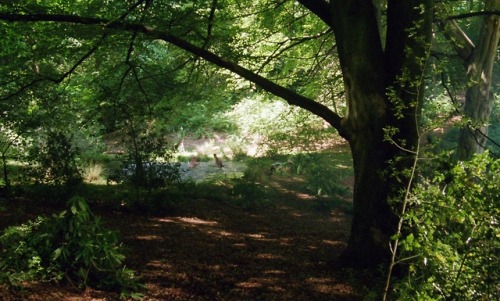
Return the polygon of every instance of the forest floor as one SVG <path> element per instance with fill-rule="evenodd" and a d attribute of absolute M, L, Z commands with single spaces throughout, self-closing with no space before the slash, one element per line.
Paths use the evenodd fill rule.
<path fill-rule="evenodd" d="M 295 189 L 301 179 L 275 176 L 269 184 L 277 192 L 273 198 L 272 206 L 255 210 L 246 210 L 238 206 L 208 198 L 196 200 L 195 204 L 179 210 L 174 214 L 156 215 L 104 210 L 96 210 L 96 214 L 101 216 L 107 227 L 119 231 L 128 250 L 126 264 L 140 275 L 146 287 L 144 300 L 362 300 L 360 290 L 366 291 L 351 270 L 336 268 L 334 264 L 336 258 L 346 245 L 352 217 L 341 209 L 319 210 L 316 197 L 302 193 L 297 193 Z M 47 283 L 26 284 L 22 289 L 13 290 L 0 286 L 0 300 L 119 300 L 119 294 L 88 288 L 82 291 L 67 285 L 58 285 Z M 0 212 L 0 230 L 11 224 L 16 224 L 43 213 L 50 214 L 50 208 L 25 200 L 23 205 L 21 200 L 4 204 L 7 210 Z"/>

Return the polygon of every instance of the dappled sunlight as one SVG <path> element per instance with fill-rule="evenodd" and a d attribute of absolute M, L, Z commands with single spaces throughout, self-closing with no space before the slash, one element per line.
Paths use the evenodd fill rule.
<path fill-rule="evenodd" d="M 240 242 L 233 244 L 233 246 L 239 249 L 243 249 L 247 248 L 247 244 L 245 243 Z"/>
<path fill-rule="evenodd" d="M 237 236 L 235 235 L 237 234 L 233 233 L 223 230 L 210 230 L 206 232 L 208 233 L 206 234 L 216 235 L 222 237 L 232 237 Z"/>
<path fill-rule="evenodd" d="M 165 269 L 169 270 L 173 268 L 175 266 L 173 265 L 161 260 L 153 260 L 149 262 L 148 262 L 146 266 L 149 268 L 156 269 Z"/>
<path fill-rule="evenodd" d="M 134 238 L 148 244 L 147 250 L 159 243 L 165 247 L 160 254 L 164 259 L 146 261 L 140 273 L 153 276 L 152 282 L 166 284 L 156 286 L 155 290 L 163 292 L 156 298 L 166 298 L 171 295 L 193 296 L 192 293 L 215 297 L 221 284 L 229 295 L 240 296 L 251 299 L 258 295 L 263 298 L 277 294 L 284 296 L 299 296 L 298 300 L 322 296 L 317 300 L 330 296 L 354 295 L 354 290 L 332 274 L 322 275 L 314 271 L 323 266 L 345 246 L 345 241 L 335 239 L 329 234 L 332 230 L 339 231 L 337 224 L 347 222 L 340 214 L 335 218 L 302 208 L 292 204 L 288 206 L 277 206 L 272 212 L 248 213 L 238 212 L 237 218 L 210 214 L 209 218 L 196 215 L 148 218 L 150 225 L 154 225 L 154 231 L 164 228 L 164 237 L 156 233 L 138 235 Z M 346 235 L 339 234 L 333 237 L 346 238 Z M 299 279 L 293 278 L 299 275 Z"/>
<path fill-rule="evenodd" d="M 274 275 L 286 275 L 286 272 L 282 270 L 278 270 L 274 269 L 275 270 L 266 270 L 262 273 L 265 275 L 267 274 Z"/>
<path fill-rule="evenodd" d="M 346 242 L 337 240 L 329 240 L 326 239 L 322 240 L 322 243 L 329 246 L 336 247 L 344 247 L 346 244 Z"/>
<path fill-rule="evenodd" d="M 273 277 L 261 277 L 251 278 L 246 281 L 238 283 L 238 287 L 239 286 L 243 288 L 259 288 L 266 287 L 266 289 L 273 291 L 284 291 L 285 289 L 283 284 L 279 280 L 279 276 L 275 276 Z"/>
<path fill-rule="evenodd" d="M 312 201 L 317 199 L 317 197 L 310 194 L 297 191 L 289 189 L 283 188 L 279 188 L 281 192 L 286 193 L 297 199 L 298 199 L 306 201 Z M 282 207 L 286 209 L 288 207 Z"/>
<path fill-rule="evenodd" d="M 124 244 L 131 250 L 126 259 L 127 266 L 137 271 L 144 280 L 148 291 L 147 300 L 250 300 L 273 300 L 278 296 L 284 300 L 327 300 L 340 294 L 335 289 L 350 289 L 350 285 L 340 275 L 341 271 L 331 271 L 326 264 L 335 258 L 345 245 L 351 217 L 340 211 L 319 211 L 315 209 L 316 198 L 302 194 L 310 199 L 302 198 L 292 190 L 293 182 L 279 181 L 289 189 L 290 194 L 278 189 L 279 197 L 273 197 L 271 206 L 246 210 L 232 203 L 215 200 L 200 199 L 183 207 L 175 214 L 157 212 L 153 215 L 143 215 L 138 212 L 112 209 L 108 211 L 106 206 L 100 205 L 99 213 L 104 214 L 106 223 L 119 230 L 124 239 Z M 329 285 L 336 288 L 329 290 Z"/>
<path fill-rule="evenodd" d="M 225 270 L 231 270 L 238 269 L 238 266 L 234 264 L 226 263 L 222 264 L 220 264 L 210 265 L 205 268 L 208 270 L 214 272 L 222 272 Z"/>
<path fill-rule="evenodd" d="M 251 279 L 251 280 L 238 283 L 237 286 L 242 288 L 245 289 L 259 288 L 263 286 L 263 284 L 254 279 Z"/>
<path fill-rule="evenodd" d="M 255 258 L 262 259 L 280 259 L 282 260 L 286 258 L 284 256 L 268 253 L 260 253 L 255 256 Z"/>
<path fill-rule="evenodd" d="M 159 240 L 163 239 L 163 238 L 157 235 L 139 235 L 134 237 L 138 240 Z"/>
<path fill-rule="evenodd" d="M 316 197 L 306 193 L 296 192 L 294 194 L 296 198 L 298 198 L 304 200 L 315 200 L 316 198 Z"/>
<path fill-rule="evenodd" d="M 349 166 L 342 164 L 336 164 L 336 168 L 341 169 L 351 169 L 352 167 L 353 166 Z"/>
<path fill-rule="evenodd" d="M 171 218 L 154 218 L 151 220 L 156 221 L 157 221 L 161 223 L 181 223 L 191 225 L 197 225 L 214 226 L 218 224 L 218 222 L 214 221 L 209 221 L 194 217 L 173 217 Z"/>
<path fill-rule="evenodd" d="M 215 221 L 208 221 L 204 220 L 194 217 L 182 217 L 177 219 L 181 220 L 180 221 L 188 224 L 199 225 L 207 225 L 211 226 L 216 225 L 219 223 Z"/>
<path fill-rule="evenodd" d="M 329 221 L 333 223 L 341 223 L 345 222 L 346 218 L 346 217 L 345 213 L 341 210 L 337 209 L 338 210 L 333 210 L 330 212 L 330 216 Z"/>
<path fill-rule="evenodd" d="M 248 234 L 244 236 L 255 239 L 264 239 L 265 236 L 263 234 L 259 233 L 255 234 Z"/>
<path fill-rule="evenodd" d="M 293 244 L 293 239 L 291 238 L 281 238 L 279 242 L 280 246 L 292 246 Z"/>
<path fill-rule="evenodd" d="M 308 201 L 312 201 L 317 199 L 317 197 L 313 195 L 303 192 L 297 190 L 298 187 L 297 182 L 301 183 L 305 183 L 304 179 L 301 179 L 294 176 L 293 181 L 290 179 L 279 179 L 279 181 L 276 180 L 272 182 L 272 187 L 281 193 L 288 194 L 291 198 Z"/>
<path fill-rule="evenodd" d="M 347 288 L 343 285 L 339 283 L 330 278 L 306 278 L 306 283 L 314 290 L 325 294 L 343 296 L 352 295 L 354 292 L 352 288 Z"/>

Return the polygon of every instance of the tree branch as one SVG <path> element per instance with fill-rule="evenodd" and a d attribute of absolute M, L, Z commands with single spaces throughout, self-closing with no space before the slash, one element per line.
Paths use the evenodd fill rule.
<path fill-rule="evenodd" d="M 106 29 L 113 29 L 125 31 L 136 31 L 144 34 L 149 37 L 163 40 L 197 56 L 222 68 L 230 71 L 256 84 L 268 92 L 285 100 L 290 104 L 303 108 L 322 118 L 338 130 L 339 134 L 345 138 L 348 138 L 348 134 L 342 124 L 342 118 L 326 106 L 313 100 L 281 86 L 233 62 L 226 60 L 214 53 L 204 49 L 164 31 L 160 31 L 148 26 L 141 24 L 113 21 L 99 18 L 83 17 L 75 15 L 43 14 L 12 14 L 0 13 L 0 20 L 4 20 L 14 22 L 57 22 L 100 26 Z M 319 2 L 325 4 L 327 2 Z"/>
<path fill-rule="evenodd" d="M 299 0 L 298 2 L 320 18 L 324 23 L 331 27 L 332 27 L 333 17 L 330 9 L 330 5 L 327 1 L 323 0 Z"/>
<path fill-rule="evenodd" d="M 467 18 L 479 16 L 486 16 L 495 15 L 500 16 L 500 11 L 498 10 L 493 10 L 491 11 L 484 11 L 465 13 L 447 17 L 443 20 L 454 20 Z"/>
<path fill-rule="evenodd" d="M 140 0 L 127 9 L 127 11 L 126 11 L 116 19 L 122 21 L 140 5 L 147 0 Z M 146 2 L 146 6 L 148 6 L 149 3 L 148 2 L 150 1 Z"/>
<path fill-rule="evenodd" d="M 212 3 L 210 13 L 208 19 L 207 33 L 204 44 L 202 47 L 204 49 L 208 49 L 208 46 L 212 37 L 212 31 L 215 17 L 215 13 L 217 6 L 217 0 L 212 0 Z"/>
<path fill-rule="evenodd" d="M 299 94 L 289 89 L 283 87 L 249 70 L 230 61 L 228 61 L 209 51 L 205 50 L 186 41 L 178 38 L 165 32 L 161 32 L 145 27 L 145 33 L 168 42 L 208 61 L 216 65 L 232 72 L 256 84 L 268 92 L 273 94 L 283 99 L 289 103 L 307 110 L 325 120 L 338 130 L 341 135 L 346 134 L 341 123 L 342 118 L 336 114 L 327 107 L 321 104 Z"/>
<path fill-rule="evenodd" d="M 464 31 L 460 27 L 455 20 L 450 20 L 443 22 L 438 22 L 438 26 L 443 32 L 445 36 L 450 42 L 454 48 L 459 57 L 464 61 L 465 66 L 467 66 L 472 55 L 475 47 L 473 43 Z"/>
<path fill-rule="evenodd" d="M 327 34 L 331 33 L 331 29 L 328 29 L 328 30 L 312 36 L 308 36 L 292 39 L 287 39 L 283 41 L 278 43 L 278 47 L 271 53 L 261 65 L 257 73 L 260 73 L 264 68 L 267 65 L 274 59 L 278 57 L 282 54 L 288 50 L 308 41 L 319 38 Z M 284 45 L 288 43 L 290 43 L 288 45 L 284 46 Z"/>

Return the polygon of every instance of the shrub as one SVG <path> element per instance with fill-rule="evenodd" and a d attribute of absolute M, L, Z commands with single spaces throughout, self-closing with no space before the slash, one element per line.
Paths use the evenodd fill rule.
<path fill-rule="evenodd" d="M 124 168 L 124 177 L 132 183 L 137 186 L 149 188 L 154 188 L 163 187 L 171 185 L 179 184 L 181 180 L 181 167 L 180 163 L 165 163 L 147 162 L 140 165 L 130 164 Z"/>
<path fill-rule="evenodd" d="M 499 204 L 500 186 L 500 160 L 489 158 L 487 154 L 476 156 L 471 162 L 461 162 L 448 173 L 437 173 L 430 179 L 422 181 L 415 190 L 412 206 L 405 217 L 411 231 L 402 241 L 402 257 L 409 267 L 407 277 L 395 285 L 395 291 L 400 300 L 493 300 L 500 295 L 500 229 L 499 224 L 500 208 Z"/>
<path fill-rule="evenodd" d="M 330 164 L 329 160 L 323 156 L 317 155 L 304 154 L 302 155 L 298 155 L 293 161 L 293 165 L 294 169 L 297 174 L 304 174 L 306 179 L 306 183 L 305 187 L 308 192 L 314 195 L 334 197 L 339 196 L 345 196 L 349 195 L 349 190 L 346 186 L 342 184 L 341 179 L 345 174 L 334 168 Z"/>
<path fill-rule="evenodd" d="M 271 207 L 273 202 L 269 199 L 270 193 L 269 188 L 258 183 L 246 180 L 247 179 L 237 179 L 232 191 L 233 195 L 237 198 L 237 204 L 246 210 L 257 210 Z"/>
<path fill-rule="evenodd" d="M 35 166 L 33 171 L 33 175 L 38 182 L 72 186 L 81 182 L 82 178 L 76 162 L 77 151 L 71 145 L 71 139 L 61 132 L 50 132 L 47 137 L 45 142 L 35 146 L 31 149 L 29 157 L 31 164 Z"/>
<path fill-rule="evenodd" d="M 0 238 L 0 281 L 13 285 L 17 285 L 25 281 L 68 281 L 81 287 L 91 286 L 104 289 L 121 291 L 124 296 L 138 297 L 137 292 L 141 287 L 134 273 L 123 265 L 124 260 L 123 247 L 119 240 L 116 232 L 105 229 L 102 225 L 99 218 L 94 216 L 91 212 L 86 201 L 80 197 L 73 197 L 67 204 L 67 209 L 50 217 L 41 216 L 20 226 L 13 226 L 6 229 Z"/>

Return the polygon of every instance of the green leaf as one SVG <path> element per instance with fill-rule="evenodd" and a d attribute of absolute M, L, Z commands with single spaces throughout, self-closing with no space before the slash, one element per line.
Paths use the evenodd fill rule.
<path fill-rule="evenodd" d="M 57 248 L 53 253 L 53 258 L 51 259 L 56 260 L 61 256 L 62 252 L 61 248 Z"/>

